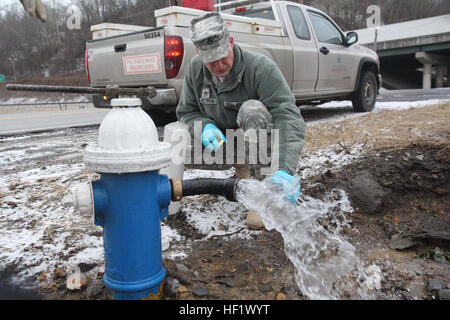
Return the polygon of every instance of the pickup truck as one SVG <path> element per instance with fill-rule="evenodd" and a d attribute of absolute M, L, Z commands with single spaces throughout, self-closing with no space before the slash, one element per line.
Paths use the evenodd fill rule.
<path fill-rule="evenodd" d="M 306 104 L 318 104 L 332 100 L 351 100 L 355 112 L 370 112 L 374 107 L 381 83 L 380 66 L 377 54 L 373 51 L 357 44 L 358 36 L 355 32 L 344 33 L 331 18 L 322 11 L 305 5 L 284 1 L 269 1 L 220 11 L 234 40 L 243 48 L 267 55 L 277 63 L 299 105 Z M 91 87 L 117 86 L 124 87 L 137 87 L 152 86 L 157 89 L 157 96 L 151 99 L 143 97 L 143 108 L 154 120 L 157 126 L 175 120 L 175 110 L 182 91 L 183 81 L 187 66 L 196 53 L 190 38 L 190 21 L 206 11 L 175 6 L 155 10 L 156 27 L 151 28 L 142 26 L 120 25 L 114 28 L 107 24 L 92 26 L 93 38 L 87 42 L 85 65 Z M 108 107 L 111 97 L 93 96 L 93 102 L 96 107 Z"/>

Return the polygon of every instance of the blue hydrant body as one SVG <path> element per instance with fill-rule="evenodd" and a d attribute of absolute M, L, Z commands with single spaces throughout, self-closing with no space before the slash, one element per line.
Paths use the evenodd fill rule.
<path fill-rule="evenodd" d="M 94 204 L 94 218 L 95 224 L 103 227 L 103 235 L 105 259 L 105 273 L 103 279 L 109 296 L 114 299 L 129 299 L 158 298 L 162 290 L 162 284 L 166 274 L 162 261 L 161 234 L 161 220 L 167 216 L 171 197 L 170 184 L 167 175 L 159 175 L 157 171 L 120 174 L 101 174 L 100 180 L 92 181 L 92 188 Z"/>
<path fill-rule="evenodd" d="M 159 170 L 171 164 L 172 152 L 170 143 L 159 142 L 157 129 L 152 120 L 139 106 L 143 103 L 137 98 L 118 98 L 111 101 L 113 108 L 100 125 L 97 143 L 92 143 L 85 148 L 83 158 L 86 168 L 100 174 L 100 179 L 88 184 L 79 184 L 73 191 L 74 207 L 84 214 L 93 216 L 95 224 L 103 228 L 105 271 L 103 279 L 109 297 L 113 299 L 158 299 L 162 291 L 162 287 L 166 272 L 162 262 L 161 220 L 168 215 L 168 209 L 171 199 L 171 186 L 167 175 L 159 175 Z"/>

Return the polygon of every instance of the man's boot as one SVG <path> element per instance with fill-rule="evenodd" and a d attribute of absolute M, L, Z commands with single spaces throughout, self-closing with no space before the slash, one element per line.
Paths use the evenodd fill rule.
<path fill-rule="evenodd" d="M 259 216 L 257 212 L 255 210 L 251 210 L 247 212 L 246 222 L 249 229 L 258 230 L 264 228 L 265 226 L 262 220 Z"/>
<path fill-rule="evenodd" d="M 247 215 L 246 220 L 248 228 L 251 229 L 256 230 L 264 228 L 264 224 L 256 211 L 252 210 L 251 210 L 246 213 L 248 214 Z M 253 178 L 249 168 L 249 164 L 234 164 L 235 169 L 235 173 L 234 176 L 239 178 L 242 179 L 246 179 Z"/>

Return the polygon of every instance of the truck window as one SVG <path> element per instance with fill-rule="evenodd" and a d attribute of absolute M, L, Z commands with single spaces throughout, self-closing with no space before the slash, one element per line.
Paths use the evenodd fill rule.
<path fill-rule="evenodd" d="M 298 38 L 304 40 L 311 40 L 311 38 L 309 30 L 304 16 L 300 8 L 299 7 L 291 6 L 287 6 L 291 22 L 295 33 Z"/>
<path fill-rule="evenodd" d="M 248 8 L 250 9 L 244 8 L 237 8 L 235 9 L 233 14 L 236 15 L 248 17 L 253 18 L 260 18 L 272 20 L 276 20 L 275 19 L 271 6 L 266 8 L 254 9 Z"/>
<path fill-rule="evenodd" d="M 343 41 L 341 32 L 324 16 L 315 12 L 308 11 L 309 16 L 311 20 L 314 30 L 319 42 L 323 42 L 333 44 L 342 45 Z"/>

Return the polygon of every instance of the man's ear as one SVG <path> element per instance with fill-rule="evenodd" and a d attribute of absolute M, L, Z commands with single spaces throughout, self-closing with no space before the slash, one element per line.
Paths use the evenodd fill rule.
<path fill-rule="evenodd" d="M 194 48 L 195 52 L 198 54 L 199 54 L 199 50 L 195 47 Z"/>
<path fill-rule="evenodd" d="M 229 38 L 229 40 L 231 48 L 233 47 L 234 39 L 231 35 Z"/>

